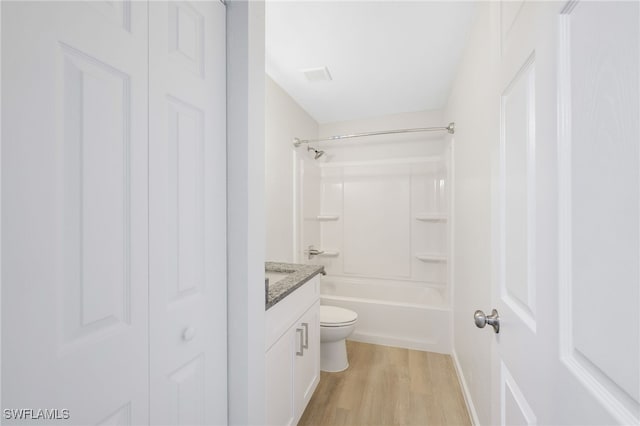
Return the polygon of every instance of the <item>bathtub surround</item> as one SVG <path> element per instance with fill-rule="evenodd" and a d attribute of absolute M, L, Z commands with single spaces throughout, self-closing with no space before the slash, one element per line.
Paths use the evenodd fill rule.
<path fill-rule="evenodd" d="M 328 276 L 323 279 L 322 303 L 350 309 L 358 313 L 359 319 L 352 340 L 446 353 L 450 352 L 450 303 L 448 279 L 448 177 L 449 173 L 448 134 L 443 132 L 370 136 L 366 138 L 323 142 L 319 144 L 327 153 L 327 160 L 319 164 L 321 193 L 318 217 L 314 224 L 320 230 L 320 248 L 326 252 L 317 258 L 326 266 Z M 442 126 L 443 118 L 440 111 L 424 111 L 336 123 L 321 124 L 319 137 L 392 129 Z"/>
<path fill-rule="evenodd" d="M 386 344 L 445 353 L 450 351 L 449 320 L 449 296 L 447 258 L 447 170 L 444 158 L 437 157 L 407 158 L 374 162 L 368 161 L 341 163 L 326 163 L 321 165 L 322 213 L 332 213 L 338 216 L 337 220 L 320 221 L 321 247 L 339 255 L 318 257 L 326 265 L 328 276 L 323 282 L 323 303 L 333 304 L 359 312 L 360 320 L 352 339 L 373 343 Z"/>

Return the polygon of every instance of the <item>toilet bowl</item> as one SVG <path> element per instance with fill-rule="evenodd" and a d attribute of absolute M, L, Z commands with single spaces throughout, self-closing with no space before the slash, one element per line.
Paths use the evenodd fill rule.
<path fill-rule="evenodd" d="M 347 355 L 345 339 L 354 331 L 358 316 L 356 312 L 335 306 L 320 305 L 320 329 L 321 351 L 321 370 L 327 372 L 338 372 L 347 369 L 349 366 Z"/>

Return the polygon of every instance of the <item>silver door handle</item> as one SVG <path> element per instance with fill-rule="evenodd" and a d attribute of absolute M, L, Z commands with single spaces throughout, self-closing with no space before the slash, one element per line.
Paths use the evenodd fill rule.
<path fill-rule="evenodd" d="M 496 309 L 493 309 L 491 315 L 487 315 L 481 310 L 475 311 L 474 316 L 475 325 L 479 328 L 484 328 L 487 324 L 493 327 L 495 333 L 499 333 L 500 327 L 500 320 L 498 312 Z"/>
<path fill-rule="evenodd" d="M 302 327 L 304 327 L 304 340 L 303 349 L 308 349 L 308 340 L 309 324 L 307 323 L 301 323 Z"/>
<path fill-rule="evenodd" d="M 301 328 L 297 328 L 295 332 L 300 333 L 299 345 L 300 349 L 299 351 L 296 351 L 296 355 L 299 356 L 303 356 L 304 352 L 304 347 L 303 340 L 304 330 Z"/>

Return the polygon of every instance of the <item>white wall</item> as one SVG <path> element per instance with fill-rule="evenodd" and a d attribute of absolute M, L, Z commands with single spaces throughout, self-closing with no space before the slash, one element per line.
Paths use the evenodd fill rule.
<path fill-rule="evenodd" d="M 306 158 L 306 148 L 303 146 L 295 150 L 292 144 L 294 138 L 307 139 L 316 138 L 318 133 L 318 123 L 305 111 L 282 89 L 267 75 L 266 80 L 265 140 L 266 250 L 266 261 L 295 262 L 296 219 L 294 213 L 296 174 L 296 151 L 300 154 L 300 158 Z"/>
<path fill-rule="evenodd" d="M 454 171 L 453 211 L 453 323 L 454 329 L 453 354 L 461 377 L 472 413 L 477 416 L 474 420 L 482 424 L 491 424 L 491 373 L 490 364 L 492 334 L 477 329 L 473 322 L 473 314 L 476 309 L 491 311 L 491 191 L 492 147 L 498 136 L 499 121 L 497 91 L 494 87 L 495 55 L 493 38 L 492 12 L 490 2 L 478 3 L 476 16 L 445 112 L 446 121 L 456 121 L 456 127 L 453 146 Z"/>
<path fill-rule="evenodd" d="M 264 114 L 265 79 L 264 70 L 264 1 L 235 0 L 227 2 L 227 105 L 228 263 L 228 420 L 230 425 L 264 424 L 266 415 L 265 399 L 265 379 L 266 375 L 264 351 L 265 340 L 264 325 L 265 310 L 264 279 Z"/>

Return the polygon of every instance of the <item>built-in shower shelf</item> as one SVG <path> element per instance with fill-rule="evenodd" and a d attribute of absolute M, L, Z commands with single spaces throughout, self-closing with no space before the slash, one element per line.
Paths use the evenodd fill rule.
<path fill-rule="evenodd" d="M 416 215 L 415 219 L 419 221 L 438 222 L 444 222 L 448 220 L 448 216 L 446 214 L 436 213 L 422 213 Z"/>
<path fill-rule="evenodd" d="M 336 221 L 339 219 L 339 215 L 318 215 L 317 218 L 318 221 Z"/>
<path fill-rule="evenodd" d="M 447 257 L 446 255 L 431 253 L 418 253 L 414 256 L 421 261 L 426 262 L 440 263 L 447 262 Z"/>
<path fill-rule="evenodd" d="M 335 257 L 339 256 L 340 253 L 337 251 L 329 251 L 325 250 L 324 252 L 317 255 L 317 256 L 326 257 Z"/>

